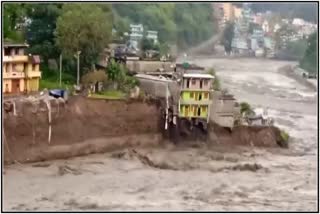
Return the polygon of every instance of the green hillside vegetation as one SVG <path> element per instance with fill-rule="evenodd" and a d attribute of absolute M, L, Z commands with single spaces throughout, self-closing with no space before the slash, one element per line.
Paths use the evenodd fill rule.
<path fill-rule="evenodd" d="M 315 73 L 318 74 L 318 35 L 319 34 L 315 33 L 311 35 L 308 40 L 308 46 L 306 51 L 305 52 L 304 56 L 300 62 L 300 66 L 304 69 L 311 73 Z"/>
<path fill-rule="evenodd" d="M 68 76 L 68 82 L 74 83 L 76 76 L 76 59 L 74 55 L 77 50 L 81 50 L 80 61 L 80 74 L 85 74 L 93 69 L 93 65 L 98 61 L 99 54 L 108 43 L 112 41 L 112 28 L 116 29 L 117 33 L 116 37 L 122 36 L 124 32 L 129 32 L 129 25 L 139 23 L 143 24 L 146 30 L 155 30 L 159 32 L 159 37 L 160 43 L 158 49 L 162 52 L 166 52 L 172 45 L 177 45 L 180 50 L 197 44 L 211 37 L 214 29 L 212 18 L 212 9 L 209 3 L 158 3 L 145 3 L 141 4 L 134 3 L 130 4 L 116 3 L 112 4 L 106 3 L 92 3 L 88 4 L 66 3 L 34 3 L 23 4 L 25 3 L 5 3 L 2 16 L 4 37 L 7 40 L 18 42 L 27 42 L 30 46 L 26 52 L 36 54 L 41 56 L 41 67 L 43 79 L 56 81 L 58 76 L 58 65 L 60 53 L 63 53 L 63 76 Z"/>

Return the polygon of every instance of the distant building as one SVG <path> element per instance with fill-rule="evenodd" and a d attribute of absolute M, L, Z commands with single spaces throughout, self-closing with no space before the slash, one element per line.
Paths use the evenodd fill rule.
<path fill-rule="evenodd" d="M 215 19 L 217 20 L 218 25 L 221 29 L 223 28 L 225 24 L 224 17 L 224 11 L 223 4 L 221 3 L 213 3 L 213 7 Z"/>
<path fill-rule="evenodd" d="M 270 30 L 269 26 L 269 22 L 266 20 L 265 19 L 262 25 L 262 28 L 264 32 L 269 32 Z"/>
<path fill-rule="evenodd" d="M 301 26 L 305 25 L 305 21 L 303 19 L 299 18 L 294 18 L 292 22 L 293 25 L 297 26 Z"/>
<path fill-rule="evenodd" d="M 261 13 L 257 13 L 257 14 L 253 16 L 253 22 L 259 25 L 262 25 L 263 21 L 263 18 Z"/>
<path fill-rule="evenodd" d="M 242 8 L 239 8 L 234 6 L 234 18 L 237 19 L 241 18 L 242 16 Z"/>
<path fill-rule="evenodd" d="M 37 55 L 25 55 L 25 49 L 29 46 L 26 44 L 22 44 L 4 43 L 3 48 L 2 58 L 3 58 L 2 68 L 3 80 L 2 78 L 3 93 L 16 93 L 38 91 L 39 89 L 39 81 L 41 77 L 40 66 L 40 57 Z"/>
<path fill-rule="evenodd" d="M 158 41 L 158 32 L 156 31 L 147 31 L 147 33 L 146 38 L 149 39 L 153 40 L 154 43 L 157 43 Z"/>
<path fill-rule="evenodd" d="M 136 24 L 138 25 L 132 24 L 130 24 L 130 40 L 139 42 L 143 37 L 143 35 L 144 29 L 142 24 Z"/>
<path fill-rule="evenodd" d="M 234 5 L 233 7 L 232 3 L 223 3 L 224 20 L 225 22 L 230 21 L 230 22 L 234 20 Z"/>
<path fill-rule="evenodd" d="M 281 27 L 278 23 L 274 25 L 273 31 L 276 32 L 281 28 Z"/>
<path fill-rule="evenodd" d="M 290 23 L 289 19 L 282 19 L 281 22 L 285 24 L 289 24 Z"/>

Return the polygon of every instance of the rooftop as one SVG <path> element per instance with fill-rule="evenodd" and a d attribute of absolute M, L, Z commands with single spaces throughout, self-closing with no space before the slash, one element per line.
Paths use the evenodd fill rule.
<path fill-rule="evenodd" d="M 4 48 L 11 47 L 16 47 L 17 48 L 22 47 L 26 48 L 30 46 L 29 45 L 25 43 L 18 43 L 8 42 L 4 42 L 3 45 Z"/>
<path fill-rule="evenodd" d="M 210 79 L 214 79 L 214 76 L 210 75 L 211 74 L 207 74 L 191 73 L 187 73 L 183 75 L 183 77 L 188 78 L 199 78 Z"/>

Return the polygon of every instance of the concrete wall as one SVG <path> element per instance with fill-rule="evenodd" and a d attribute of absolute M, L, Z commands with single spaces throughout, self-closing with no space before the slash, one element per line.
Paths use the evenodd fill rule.
<path fill-rule="evenodd" d="M 171 68 L 172 63 L 170 62 L 152 61 L 127 61 L 126 63 L 126 67 L 127 67 L 129 71 L 134 72 L 140 73 L 153 72 L 157 71 L 157 70 L 162 68 L 167 71 L 173 70 L 173 68 Z"/>
<path fill-rule="evenodd" d="M 239 111 L 239 109 L 235 107 L 235 100 L 228 100 L 230 99 L 224 100 L 220 100 L 221 96 L 222 96 L 220 91 L 214 91 L 212 97 L 213 95 L 213 99 L 212 104 L 210 110 L 210 119 L 213 123 L 214 122 L 223 127 L 226 127 L 233 128 L 234 124 L 235 116 L 237 115 L 237 111 Z"/>

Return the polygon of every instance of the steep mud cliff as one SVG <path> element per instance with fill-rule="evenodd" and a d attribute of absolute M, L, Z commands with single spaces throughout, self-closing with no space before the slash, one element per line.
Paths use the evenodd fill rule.
<path fill-rule="evenodd" d="M 96 146 L 88 151 L 78 153 L 82 154 L 105 151 L 109 148 L 119 145 L 125 145 L 138 144 L 144 138 L 154 143 L 153 136 L 159 134 L 160 127 L 159 120 L 159 109 L 157 103 L 148 103 L 137 101 L 116 101 L 94 100 L 81 97 L 73 97 L 67 104 L 59 103 L 54 100 L 50 100 L 51 114 L 48 110 L 47 104 L 43 101 L 37 104 L 33 104 L 29 102 L 20 103 L 16 102 L 15 115 L 12 111 L 4 114 L 4 130 L 5 138 L 4 142 L 5 158 L 6 162 L 10 162 L 14 159 L 20 161 L 33 161 L 46 159 L 43 154 L 50 151 L 60 145 L 69 145 L 78 144 L 69 148 L 72 152 L 69 156 L 75 156 L 77 148 L 80 146 L 79 151 L 89 140 L 103 138 L 105 140 L 99 143 L 105 145 L 100 148 Z M 49 141 L 49 129 L 51 124 L 51 139 Z M 66 148 L 60 147 L 64 150 L 69 150 Z M 49 121 L 49 117 L 51 117 L 51 123 Z M 63 157 L 67 157 L 66 153 Z"/>

